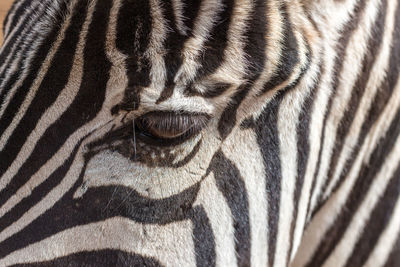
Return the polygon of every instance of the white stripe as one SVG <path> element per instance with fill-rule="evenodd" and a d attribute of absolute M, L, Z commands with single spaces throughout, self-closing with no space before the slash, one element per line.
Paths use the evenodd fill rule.
<path fill-rule="evenodd" d="M 232 215 L 225 199 L 220 191 L 218 190 L 215 179 L 214 174 L 210 173 L 201 183 L 201 187 L 196 200 L 195 205 L 201 205 L 205 210 L 209 219 L 213 231 L 216 250 L 216 266 L 237 266 L 235 251 L 235 242 Z"/>
<path fill-rule="evenodd" d="M 296 187 L 297 173 L 297 143 L 296 128 L 298 121 L 298 117 L 300 113 L 302 100 L 303 96 L 301 96 L 302 92 L 297 90 L 292 92 L 299 94 L 290 94 L 285 97 L 279 109 L 278 122 L 279 144 L 280 149 L 281 169 L 282 177 L 280 182 L 281 186 L 280 195 L 278 233 L 277 235 L 276 250 L 274 265 L 278 267 L 287 265 L 287 256 L 291 241 L 290 231 L 294 213 L 294 192 Z"/>
<path fill-rule="evenodd" d="M 82 127 L 69 137 L 69 138 L 59 150 L 30 180 L 33 184 L 39 184 L 55 170 L 65 162 L 65 157 L 70 155 L 80 140 L 89 133 L 93 133 L 90 138 L 94 139 L 98 138 L 111 130 L 110 120 L 114 119 L 118 120 L 121 118 L 113 118 L 109 111 L 109 107 L 115 105 L 116 98 L 123 97 L 117 93 L 123 91 L 127 82 L 126 72 L 120 69 L 120 64 L 116 64 L 110 71 L 116 75 L 110 75 L 110 79 L 107 83 L 107 88 L 105 100 L 102 109 L 92 121 Z M 58 185 L 49 193 L 35 206 L 28 211 L 17 221 L 0 233 L 0 242 L 10 236 L 18 232 L 48 209 L 68 191 L 78 178 L 83 164 L 83 160 L 82 156 L 85 144 L 84 142 L 80 148 L 74 161 L 66 176 L 63 178 L 62 182 Z M 115 41 L 115 25 L 116 20 L 111 18 L 110 23 L 113 22 L 115 24 L 109 24 L 109 30 L 106 42 L 109 44 Z M 117 53 L 115 48 L 112 48 L 107 56 L 110 57 L 117 55 L 113 60 L 118 60 L 118 55 L 112 53 Z M 118 3 L 120 2 L 115 1 L 112 11 L 118 10 Z M 86 143 L 91 141 L 91 139 L 87 139 Z M 93 1 L 93 5 L 97 2 Z"/>
<path fill-rule="evenodd" d="M 207 39 L 209 38 L 210 32 L 216 21 L 219 13 L 223 7 L 221 0 L 205 0 L 201 2 L 200 10 L 197 18 L 195 19 L 194 26 L 192 33 L 193 37 L 190 38 L 185 42 L 182 54 L 183 60 L 182 65 L 177 74 L 174 81 L 178 84 L 180 83 L 185 84 L 192 80 L 195 75 L 197 70 L 199 66 L 198 59 L 205 47 L 203 46 Z"/>
<path fill-rule="evenodd" d="M 355 182 L 359 175 L 362 165 L 366 162 L 368 162 L 370 156 L 378 143 L 378 140 L 385 135 L 395 115 L 396 111 L 393 107 L 398 107 L 400 103 L 400 80 L 399 80 L 393 94 L 379 118 L 374 124 L 364 141 L 349 174 L 345 179 L 343 183 L 337 191 L 330 197 L 326 203 L 314 217 L 306 229 L 302 242 L 303 246 L 301 246 L 298 254 L 296 255 L 293 266 L 304 266 L 311 258 L 326 233 L 335 221 L 339 213 L 343 210 L 343 206 L 346 202 Z"/>
<path fill-rule="evenodd" d="M 32 15 L 28 20 L 28 24 L 35 24 L 34 28 L 29 30 L 27 25 L 22 31 L 13 45 L 4 62 L 0 66 L 0 74 L 4 77 L 0 82 L 0 93 L 2 93 L 6 90 L 9 90 L 6 93 L 2 103 L 0 103 L 0 118 L 10 103 L 10 101 L 14 96 L 31 71 L 32 60 L 37 55 L 35 54 L 49 31 L 50 27 L 42 25 L 47 21 L 47 16 L 43 17 L 43 10 L 41 10 Z M 21 71 L 18 76 L 16 82 L 14 82 L 10 88 L 6 88 L 6 85 L 10 80 L 18 71 Z M 44 7 L 43 2 L 40 6 Z M 37 18 L 37 16 L 42 16 L 41 18 Z M 48 11 L 48 15 L 50 15 L 50 11 Z M 18 48 L 19 44 L 22 46 Z M 16 51 L 17 47 L 19 51 Z M 35 22 L 36 18 L 38 21 Z"/>
<path fill-rule="evenodd" d="M 327 116 L 326 127 L 324 139 L 323 150 L 321 156 L 320 166 L 318 175 L 316 179 L 315 190 L 311 200 L 311 211 L 313 211 L 317 205 L 318 197 L 323 192 L 320 192 L 324 183 L 327 178 L 327 173 L 329 169 L 329 165 L 335 143 L 336 135 L 337 130 L 345 112 L 351 97 L 352 89 L 361 70 L 363 57 L 367 51 L 367 41 L 370 36 L 370 32 L 378 12 L 379 0 L 372 0 L 367 3 L 364 16 L 360 20 L 358 27 L 350 39 L 343 62 L 343 71 L 340 73 L 338 78 L 340 83 L 336 89 L 330 112 Z M 353 71 L 347 71 L 351 69 Z"/>
<path fill-rule="evenodd" d="M 366 116 L 370 110 L 380 86 L 386 77 L 386 72 L 389 66 L 388 65 L 390 54 L 394 25 L 395 13 L 397 5 L 397 1 L 389 1 L 388 5 L 382 43 L 381 44 L 381 48 L 378 56 L 371 71 L 365 91 L 360 103 L 352 124 L 350 128 L 349 133 L 344 141 L 343 150 L 341 151 L 334 175 L 330 180 L 329 184 L 324 194 L 324 199 L 326 199 L 331 193 L 338 181 L 346 163 L 353 150 L 356 145 L 363 124 Z"/>
<path fill-rule="evenodd" d="M 248 22 L 251 18 L 251 12 L 254 7 L 251 1 L 245 0 L 247 1 L 235 2 L 233 9 L 231 21 L 228 33 L 227 47 L 220 53 L 224 53 L 224 61 L 214 73 L 203 79 L 203 84 L 210 80 L 212 84 L 216 81 L 221 82 L 225 82 L 233 85 L 231 88 L 219 96 L 212 99 L 212 104 L 221 108 L 229 104 L 233 94 L 234 94 L 239 86 L 244 83 L 244 76 L 246 73 L 248 64 L 244 50 L 245 44 L 244 35 L 248 27 L 249 27 Z M 188 99 L 188 97 L 184 96 L 184 91 L 187 86 L 177 86 L 172 97 L 166 101 L 161 105 L 167 105 L 174 106 L 177 99 Z M 201 99 L 203 97 L 197 97 Z"/>
<path fill-rule="evenodd" d="M 192 233 L 192 225 L 190 221 L 185 221 L 169 224 L 163 226 L 157 225 L 145 225 L 135 222 L 128 218 L 115 217 L 103 221 L 75 227 L 68 229 L 53 235 L 43 240 L 16 251 L 12 253 L 0 260 L 0 266 L 8 266 L 16 264 L 25 264 L 33 262 L 49 261 L 76 253 L 91 251 L 97 251 L 107 249 L 113 249 L 130 253 L 134 253 L 146 257 L 152 257 L 164 266 L 196 266 Z"/>
<path fill-rule="evenodd" d="M 282 3 L 276 0 L 272 0 L 267 2 L 267 7 L 265 11 L 265 14 L 268 26 L 265 35 L 266 42 L 265 55 L 267 67 L 265 66 L 257 81 L 255 81 L 247 97 L 241 104 L 237 112 L 237 120 L 243 120 L 245 117 L 250 116 L 254 118 L 258 117 L 271 100 L 276 92 L 275 90 L 269 94 L 266 94 L 261 97 L 257 95 L 264 87 L 264 86 L 276 72 L 281 57 L 282 47 L 281 43 L 283 39 L 283 18 L 281 13 L 276 11 Z"/>
<path fill-rule="evenodd" d="M 19 1 L 19 3 L 17 5 L 10 14 L 11 15 L 8 21 L 8 25 L 4 34 L 5 39 L 3 41 L 2 47 L 0 47 L 0 54 L 2 53 L 5 48 L 11 40 L 13 35 L 18 31 L 21 25 L 25 20 L 29 12 L 24 12 L 23 15 L 17 18 L 17 22 L 11 32 L 8 31 L 10 30 L 9 28 L 11 25 L 11 23 L 15 15 L 15 11 L 20 7 L 22 3 L 27 2 L 25 1 Z M 33 5 L 29 7 L 32 9 L 34 9 L 36 7 L 39 2 L 39 1 L 35 3 L 33 3 Z"/>
<path fill-rule="evenodd" d="M 246 191 L 248 193 L 249 215 L 251 235 L 251 263 L 255 266 L 267 266 L 268 262 L 268 216 L 267 212 L 268 208 L 266 189 L 265 168 L 263 158 L 258 143 L 256 133 L 252 130 L 241 130 L 239 126 L 234 130 L 236 134 L 232 134 L 223 142 L 221 149 L 226 157 L 233 162 L 238 169 L 245 185 Z M 237 144 L 249 144 L 245 146 Z"/>
<path fill-rule="evenodd" d="M 111 130 L 111 125 L 104 125 L 105 117 L 109 116 L 108 112 L 101 112 L 95 119 L 74 133 L 65 143 L 55 155 L 32 176 L 29 182 L 35 186 L 37 186 L 50 176 L 50 175 L 66 161 L 66 156 L 70 156 L 77 145 L 82 138 L 92 132 L 96 132 L 89 137 L 79 148 L 76 156 L 70 168 L 60 184 L 55 187 L 44 197 L 36 205 L 31 208 L 20 218 L 11 225 L 0 232 L 0 242 L 1 242 L 20 231 L 38 217 L 49 209 L 72 187 L 79 177 L 82 169 L 84 160 L 83 156 L 86 149 L 85 145 L 91 141 L 102 136 Z M 29 190 L 29 188 L 24 189 Z"/>
<path fill-rule="evenodd" d="M 329 98 L 332 93 L 332 78 L 334 75 L 334 65 L 336 57 L 336 48 L 340 30 L 343 24 L 347 22 L 349 18 L 349 14 L 354 8 L 355 2 L 354 0 L 343 8 L 338 9 L 335 5 L 335 20 L 325 18 L 326 14 L 331 11 L 334 7 L 330 6 L 326 9 L 321 9 L 320 2 L 311 13 L 313 19 L 317 24 L 322 35 L 323 53 L 324 71 L 320 79 L 320 83 L 315 95 L 313 105 L 313 109 L 311 114 L 309 140 L 311 140 L 310 145 L 309 159 L 306 167 L 304 183 L 300 199 L 299 210 L 299 227 L 306 224 L 307 216 L 311 216 L 307 212 L 313 179 L 317 166 L 319 152 L 321 148 L 321 144 L 324 116 L 326 114 Z M 327 0 L 324 4 L 328 4 Z M 303 227 L 300 231 L 303 232 Z"/>
<path fill-rule="evenodd" d="M 380 236 L 373 250 L 368 259 L 364 265 L 364 267 L 375 267 L 384 265 L 393 249 L 396 249 L 395 244 L 400 235 L 400 198 L 398 198 L 389 223 Z"/>
<path fill-rule="evenodd" d="M 4 25 L 4 36 L 7 36 L 10 30 L 11 24 L 13 20 L 17 10 L 19 9 L 21 5 L 24 1 L 19 1 L 15 3 L 11 10 L 9 10 L 8 18 L 7 23 L 8 24 Z"/>
<path fill-rule="evenodd" d="M 150 38 L 149 47 L 146 54 L 151 64 L 150 76 L 151 82 L 150 88 L 146 88 L 146 93 L 155 89 L 158 94 L 161 93 L 164 88 L 165 83 L 166 79 L 166 67 L 164 59 L 164 42 L 167 37 L 167 30 L 168 32 L 166 21 L 163 15 L 162 5 L 160 4 L 158 0 L 150 0 L 150 6 L 152 21 L 151 34 Z M 155 100 L 158 98 L 154 98 L 154 102 Z M 142 101 L 146 101 L 143 98 Z"/>
<path fill-rule="evenodd" d="M 175 22 L 177 28 L 180 34 L 185 36 L 188 30 L 188 29 L 184 23 L 185 17 L 183 17 L 184 7 L 185 9 L 185 3 L 181 0 L 174 0 L 170 1 L 172 2 L 174 12 Z"/>
<path fill-rule="evenodd" d="M 224 54 L 224 61 L 221 65 L 210 77 L 220 81 L 226 80 L 232 83 L 235 81 L 235 84 L 243 84 L 243 76 L 247 73 L 247 69 L 250 64 L 252 64 L 247 61 L 244 49 L 247 41 L 244 35 L 250 26 L 249 22 L 254 11 L 254 5 L 253 1 L 247 0 L 240 1 L 235 1 L 228 32 L 227 45 L 224 51 L 220 52 Z"/>
<path fill-rule="evenodd" d="M 140 109 L 136 112 L 149 111 L 153 110 L 156 105 L 158 110 L 184 110 L 190 112 L 206 112 L 211 114 L 214 108 L 206 99 L 198 97 L 190 98 L 184 96 L 177 98 L 169 99 L 157 105 L 155 104 L 164 88 L 166 79 L 166 69 L 163 55 L 165 51 L 163 51 L 164 40 L 166 37 L 167 29 L 163 19 L 161 8 L 156 0 L 152 0 L 152 16 L 159 19 L 153 21 L 153 30 L 158 29 L 157 31 L 153 31 L 149 48 L 146 54 L 152 64 L 150 77 L 151 79 L 151 85 L 141 92 L 141 102 Z M 186 82 L 194 77 L 199 66 L 198 58 L 204 48 L 202 45 L 206 40 L 217 16 L 221 3 L 217 3 L 213 0 L 206 0 L 202 2 L 199 14 L 194 25 L 193 36 L 186 41 L 182 51 L 183 62 L 181 67 L 178 71 L 174 81 L 181 85 L 186 85 Z"/>
<path fill-rule="evenodd" d="M 66 156 L 71 155 L 74 149 L 82 138 L 86 135 L 92 132 L 97 132 L 91 135 L 80 147 L 74 160 L 68 172 L 62 180 L 60 184 L 55 187 L 39 202 L 25 213 L 22 217 L 6 228 L 0 233 L 0 242 L 20 231 L 34 220 L 53 206 L 73 185 L 79 177 L 84 162 L 83 155 L 85 151 L 85 145 L 91 141 L 102 136 L 111 130 L 111 125 L 104 123 L 106 118 L 109 116 L 109 112 L 100 112 L 95 119 L 78 130 L 69 138 L 56 154 L 31 177 L 30 183 L 37 186 L 41 183 L 66 161 Z"/>
<path fill-rule="evenodd" d="M 41 68 L 36 78 L 18 111 L 14 116 L 12 121 L 8 128 L 5 130 L 0 138 L 0 151 L 2 151 L 5 145 L 20 121 L 22 119 L 34 98 L 44 78 L 52 63 L 52 61 L 59 47 L 65 36 L 65 32 L 69 25 L 71 20 L 71 16 L 68 16 L 66 19 L 56 40 L 42 64 Z M 0 107 L 0 117 L 3 116 L 6 108 L 6 104 Z M 14 88 L 18 88 L 24 81 L 20 79 Z M 9 103 L 11 95 L 9 95 L 5 101 Z M 1 189 L 4 182 L 2 181 L 0 187 Z M 71 3 L 74 4 L 75 0 Z"/>
<path fill-rule="evenodd" d="M 24 42 L 22 47 L 16 52 L 21 55 L 24 50 L 23 47 L 25 47 L 29 44 L 30 45 L 32 45 L 32 38 L 31 38 L 34 33 L 37 33 L 37 31 L 31 29 L 28 33 L 28 30 L 29 24 L 33 24 L 36 19 L 43 14 L 40 14 L 43 10 L 44 5 L 42 3 L 41 5 L 39 1 L 34 3 L 33 4 L 31 8 L 33 9 L 39 6 L 39 11 L 33 14 L 27 21 L 23 26 L 25 26 L 25 27 L 12 45 L 12 47 L 5 60 L 1 65 L 0 68 L 0 73 L 3 73 L 4 69 L 9 65 L 12 59 L 14 63 L 18 58 L 19 57 L 15 58 L 15 53 L 17 48 L 20 44 L 23 39 L 23 43 Z M 22 27 L 22 25 L 18 26 L 15 27 L 17 28 Z M 6 44 L 3 44 L 3 50 L 4 48 Z M 4 51 L 0 50 L 0 54 Z M 39 22 L 40 24 L 40 20 L 39 18 Z M 22 21 L 18 22 L 21 23 Z"/>
<path fill-rule="evenodd" d="M 93 0 L 88 10 L 87 16 L 80 34 L 80 36 L 72 66 L 73 66 L 67 83 L 65 87 L 58 96 L 56 100 L 50 108 L 45 112 L 36 125 L 35 129 L 31 133 L 22 147 L 17 156 L 17 160 L 13 161 L 11 166 L 7 170 L 4 175 L 0 186 L 0 190 L 4 188 L 18 172 L 22 166 L 32 153 L 37 143 L 46 131 L 55 121 L 59 119 L 72 103 L 77 95 L 81 85 L 83 73 L 83 55 L 86 43 L 86 38 L 88 33 L 88 29 L 91 22 L 94 10 Z M 24 198 L 30 195 L 34 188 L 41 184 L 48 176 L 42 174 L 36 179 L 31 179 L 12 196 L 0 209 L 0 217 L 2 216 L 20 201 Z M 47 168 L 48 171 L 53 168 Z"/>
<path fill-rule="evenodd" d="M 370 218 L 371 213 L 379 199 L 385 191 L 393 175 L 400 163 L 400 137 L 398 137 L 395 145 L 390 153 L 387 157 L 385 162 L 380 171 L 373 181 L 368 192 L 365 193 L 365 198 L 357 211 L 353 216 L 353 218 L 344 235 L 331 254 L 323 266 L 330 267 L 344 266 L 347 260 L 351 255 L 351 253 L 358 253 L 357 251 L 353 251 L 355 245 L 363 231 L 359 230 L 364 228 Z"/>
<path fill-rule="evenodd" d="M 309 49 L 314 52 L 312 52 L 312 57 L 310 60 L 310 66 L 307 73 L 297 87 L 296 91 L 300 92 L 304 91 L 304 95 L 300 95 L 297 97 L 309 97 L 309 94 L 314 93 L 316 94 L 318 90 L 315 83 L 320 81 L 316 81 L 318 75 L 321 71 L 321 57 L 323 57 L 322 47 L 322 43 L 319 36 L 317 37 L 313 37 L 314 39 L 308 42 L 311 48 Z M 312 176 L 307 176 L 305 171 L 304 176 L 303 185 L 301 189 L 299 198 L 298 203 L 294 203 L 298 208 L 297 214 L 297 218 L 292 218 L 297 220 L 295 224 L 294 232 L 292 242 L 293 243 L 292 250 L 290 256 L 291 261 L 294 257 L 296 252 L 300 244 L 302 236 L 304 229 L 305 220 L 307 209 L 308 198 L 311 187 L 312 180 Z M 309 29 L 302 30 L 308 34 L 312 34 L 313 30 Z M 305 122 L 300 121 L 296 121 L 298 125 L 303 123 Z M 293 107 L 287 106 L 288 111 Z M 311 106 L 310 108 L 307 112 L 311 112 Z M 301 106 L 305 105 L 302 101 Z M 314 91 L 312 93 L 311 91 L 313 87 Z M 328 64 L 322 63 L 326 66 Z M 315 35 L 319 35 L 316 32 Z M 283 161 L 281 165 L 285 163 Z M 297 176 L 296 179 L 300 179 Z M 309 154 L 310 158 L 312 156 Z M 311 140 L 315 139 L 308 139 Z"/>
<path fill-rule="evenodd" d="M 274 266 L 287 266 L 287 256 L 290 244 L 293 240 L 290 240 L 290 231 L 294 213 L 294 199 L 293 199 L 296 186 L 297 174 L 297 144 L 296 127 L 300 113 L 301 101 L 304 100 L 298 97 L 300 96 L 287 95 L 280 106 L 278 124 L 279 140 L 282 177 L 280 183 L 281 188 L 279 208 L 279 221 Z"/>
<path fill-rule="evenodd" d="M 45 212 L 53 206 L 74 184 L 79 177 L 80 172 L 83 167 L 83 162 L 84 162 L 82 150 L 84 148 L 80 147 L 77 156 L 74 161 L 71 167 L 66 175 L 62 180 L 60 184 L 55 187 L 39 202 L 34 206 L 24 213 L 24 215 L 2 231 L 0 234 L 0 242 L 2 242 L 6 239 L 10 237 L 20 231 Z M 71 155 L 62 150 L 61 161 L 58 166 L 64 163 L 65 155 Z M 54 158 L 60 157 L 61 156 L 56 154 Z M 58 167 L 56 164 L 50 167 Z M 48 168 L 51 166 L 43 165 Z M 34 179 L 35 177 L 30 178 Z"/>
<path fill-rule="evenodd" d="M 152 24 L 149 44 L 145 55 L 148 59 L 151 65 L 150 74 L 150 86 L 149 86 L 143 90 L 140 96 L 141 100 L 141 108 L 145 108 L 149 106 L 154 106 L 156 101 L 165 87 L 166 78 L 166 64 L 164 59 L 165 51 L 164 43 L 168 32 L 167 23 L 164 17 L 161 3 L 157 0 L 150 0 L 150 11 L 152 20 Z"/>

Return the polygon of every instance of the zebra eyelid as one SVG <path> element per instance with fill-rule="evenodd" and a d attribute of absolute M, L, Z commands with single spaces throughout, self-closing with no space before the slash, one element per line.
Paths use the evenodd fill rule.
<path fill-rule="evenodd" d="M 196 113 L 176 112 L 154 111 L 143 115 L 135 119 L 136 128 L 139 133 L 139 136 L 143 137 L 144 141 L 149 142 L 154 145 L 174 145 L 178 143 L 181 143 L 189 139 L 201 131 L 207 124 L 211 117 L 207 114 L 201 113 Z"/>

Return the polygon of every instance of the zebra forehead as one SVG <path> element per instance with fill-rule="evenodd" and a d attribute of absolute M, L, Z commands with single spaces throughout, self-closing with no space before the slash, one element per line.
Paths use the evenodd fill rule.
<path fill-rule="evenodd" d="M 125 86 L 113 93 L 123 95 L 110 109 L 118 110 L 123 105 L 132 110 L 146 104 L 148 109 L 158 104 L 162 110 L 179 109 L 188 96 L 192 97 L 190 104 L 203 111 L 212 112 L 215 106 L 224 106 L 226 101 L 220 99 L 214 103 L 208 100 L 224 94 L 227 98 L 236 93 L 234 89 L 247 82 L 253 83 L 262 75 L 270 75 L 278 71 L 274 80 L 267 84 L 265 91 L 277 86 L 288 77 L 293 68 L 305 62 L 299 62 L 299 53 L 305 54 L 304 44 L 299 48 L 299 32 L 307 29 L 298 26 L 302 22 L 293 13 L 305 13 L 295 2 L 289 15 L 288 5 L 264 1 L 217 1 L 213 0 L 188 2 L 184 1 L 160 1 L 152 0 L 144 1 L 112 0 L 106 5 L 94 1 L 76 1 L 59 2 L 57 13 L 48 16 L 59 21 L 62 25 L 67 18 L 79 14 L 83 14 L 82 19 L 88 21 L 87 30 L 94 29 L 100 36 L 101 30 L 106 30 L 105 54 L 113 66 L 118 66 L 119 70 L 110 74 L 117 85 L 126 78 Z M 106 23 L 88 18 L 91 5 L 94 13 L 101 13 Z M 77 44 L 85 47 L 85 51 L 98 49 L 97 45 L 98 41 Z M 102 72 L 102 69 L 91 66 L 91 72 Z M 48 20 L 50 25 L 58 25 Z"/>
<path fill-rule="evenodd" d="M 116 24 L 107 26 L 112 29 L 107 33 L 113 35 L 114 46 L 125 55 L 135 62 L 136 68 L 143 71 L 143 75 L 147 74 L 144 67 L 150 65 L 156 65 L 156 61 L 162 57 L 165 64 L 167 80 L 179 79 L 178 74 L 184 79 L 195 80 L 213 73 L 225 60 L 225 72 L 235 71 L 236 76 L 243 75 L 250 68 L 253 73 L 262 71 L 263 66 L 255 59 L 263 60 L 263 51 L 259 49 L 250 53 L 242 46 L 246 45 L 250 48 L 260 48 L 260 44 L 264 43 L 266 38 L 266 27 L 267 5 L 263 3 L 261 12 L 256 12 L 255 8 L 260 7 L 251 1 L 194 1 L 186 5 L 184 1 L 165 1 L 143 0 L 138 1 L 118 0 L 112 0 L 112 6 L 96 6 L 96 12 L 102 12 L 109 15 L 109 20 Z M 49 14 L 50 19 L 47 24 L 54 28 L 54 19 L 62 20 L 73 13 L 87 13 L 88 5 L 93 5 L 95 1 L 84 0 L 82 1 L 68 1 L 69 4 L 60 4 L 57 11 L 59 15 Z M 238 80 L 240 78 L 230 75 L 230 79 Z M 86 2 L 86 4 L 77 5 L 76 2 Z M 108 8 L 113 10 L 98 10 Z"/>
<path fill-rule="evenodd" d="M 130 105 L 137 107 L 145 105 L 150 108 L 159 103 L 161 109 L 169 110 L 182 108 L 182 95 L 203 96 L 203 93 L 215 96 L 229 90 L 216 90 L 236 87 L 249 79 L 249 72 L 253 76 L 262 71 L 265 62 L 263 47 L 266 41 L 265 27 L 266 5 L 262 5 L 262 12 L 256 12 L 256 5 L 250 1 L 225 1 L 193 1 L 190 5 L 179 1 L 141 1 L 113 0 L 107 5 L 100 5 L 96 1 L 82 0 L 83 1 L 60 1 L 47 11 L 48 17 L 37 27 L 46 28 L 62 27 L 68 19 L 72 20 L 74 15 L 83 14 L 80 18 L 88 22 L 87 29 L 96 28 L 99 33 L 102 31 L 101 27 L 106 27 L 107 41 L 104 48 L 108 59 L 122 70 L 110 73 L 116 85 L 123 84 L 123 99 L 118 101 L 120 106 Z M 198 110 L 212 112 L 212 106 L 199 98 L 194 98 L 184 108 L 191 106 Z M 91 5 L 94 13 L 103 13 L 108 23 L 100 23 L 89 18 Z M 99 48 L 90 47 L 97 42 L 80 42 L 77 47 L 84 46 L 85 51 Z M 101 72 L 104 71 L 92 65 L 91 72 Z M 123 79 L 127 79 L 126 83 L 121 83 Z M 173 96 L 173 101 L 166 101 Z M 80 31 L 77 27 L 76 34 Z M 141 102 L 140 99 L 149 101 Z"/>
<path fill-rule="evenodd" d="M 400 79 L 400 0 L 45 0 L 44 0 L 17 0 L 4 27 L 6 39 L 0 51 L 0 266 L 19 264 L 82 265 L 89 261 L 111 266 L 161 265 L 170 266 L 380 266 L 399 266 L 400 228 Z"/>

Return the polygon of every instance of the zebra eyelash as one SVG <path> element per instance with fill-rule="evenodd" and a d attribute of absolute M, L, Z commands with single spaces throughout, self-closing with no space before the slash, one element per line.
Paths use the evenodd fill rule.
<path fill-rule="evenodd" d="M 151 112 L 134 119 L 135 129 L 137 133 L 137 137 L 146 143 L 153 145 L 170 146 L 179 144 L 189 139 L 200 132 L 207 124 L 210 119 L 210 115 L 199 113 L 171 112 Z"/>

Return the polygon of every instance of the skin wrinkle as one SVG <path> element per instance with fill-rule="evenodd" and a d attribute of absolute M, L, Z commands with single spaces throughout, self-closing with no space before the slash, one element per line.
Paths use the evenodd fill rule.
<path fill-rule="evenodd" d="M 0 54 L 0 265 L 82 265 L 89 264 L 113 266 L 283 266 L 361 265 L 372 266 L 397 265 L 399 197 L 397 174 L 399 170 L 399 77 L 399 15 L 398 0 L 267 0 L 70 0 L 44 1 L 18 0 L 11 10 L 4 25 L 6 42 Z"/>

